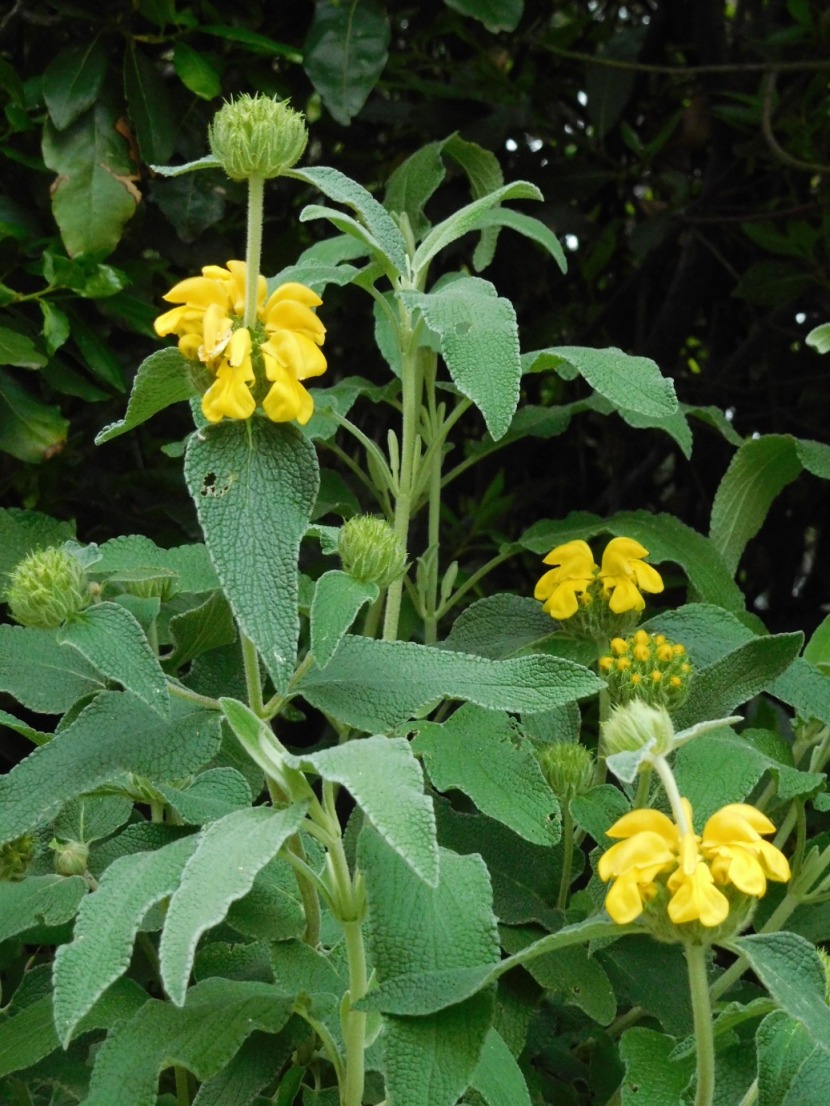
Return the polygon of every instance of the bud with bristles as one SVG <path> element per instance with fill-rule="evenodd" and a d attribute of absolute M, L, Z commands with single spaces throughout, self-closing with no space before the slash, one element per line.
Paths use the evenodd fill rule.
<path fill-rule="evenodd" d="M 280 102 L 269 97 L 244 94 L 222 106 L 209 127 L 208 137 L 211 150 L 230 179 L 240 181 L 255 177 L 269 179 L 279 176 L 298 162 L 306 148 L 308 136 L 303 115 L 290 108 L 287 101 Z"/>
<path fill-rule="evenodd" d="M 594 758 L 589 750 L 577 742 L 556 742 L 545 746 L 537 752 L 538 759 L 542 772 L 552 791 L 563 804 L 569 803 L 574 797 L 584 794 L 593 786 L 595 771 Z"/>
<path fill-rule="evenodd" d="M 84 570 L 77 560 L 60 546 L 32 552 L 19 563 L 12 572 L 5 596 L 12 617 L 23 626 L 45 629 L 55 629 L 87 607 L 90 601 L 89 588 Z"/>
<path fill-rule="evenodd" d="M 385 520 L 371 516 L 354 516 L 345 523 L 339 534 L 338 549 L 344 571 L 357 580 L 373 583 L 382 588 L 386 588 L 404 573 L 406 566 L 406 553 L 391 527 Z"/>

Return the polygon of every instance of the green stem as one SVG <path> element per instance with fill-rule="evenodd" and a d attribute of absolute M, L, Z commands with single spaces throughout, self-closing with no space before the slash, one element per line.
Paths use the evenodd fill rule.
<path fill-rule="evenodd" d="M 295 877 L 301 897 L 305 916 L 305 928 L 303 936 L 303 941 L 314 949 L 319 943 L 320 937 L 321 913 L 318 893 L 314 884 L 303 870 L 308 868 L 307 857 L 300 836 L 297 832 L 287 840 L 287 849 L 299 863 L 294 869 Z"/>
<path fill-rule="evenodd" d="M 417 431 L 421 400 L 423 374 L 418 349 L 413 347 L 414 343 L 410 321 L 407 314 L 402 331 L 406 340 L 401 344 L 404 351 L 402 374 L 402 411 L 401 466 L 396 497 L 393 530 L 403 550 L 408 549 L 408 540 L 413 501 L 412 497 L 417 471 L 417 461 L 420 445 L 420 439 Z M 389 641 L 397 639 L 403 588 L 403 576 L 388 586 L 382 639 Z"/>
<path fill-rule="evenodd" d="M 264 717 L 264 706 L 262 696 L 262 684 L 257 650 L 252 641 L 240 629 L 240 636 L 245 674 L 248 703 L 252 711 L 259 717 Z"/>
<path fill-rule="evenodd" d="M 693 832 L 693 827 L 688 824 L 685 811 L 684 811 L 679 790 L 670 766 L 664 757 L 658 755 L 651 761 L 660 779 L 669 802 L 675 822 L 681 835 Z"/>
<path fill-rule="evenodd" d="M 167 688 L 170 694 L 181 699 L 204 707 L 213 710 L 221 710 L 221 706 L 218 700 L 205 696 L 199 694 L 174 682 L 168 680 Z"/>
<path fill-rule="evenodd" d="M 756 1078 L 747 1090 L 738 1106 L 754 1106 L 758 1099 L 759 1093 L 759 1086 L 757 1078 Z"/>
<path fill-rule="evenodd" d="M 714 1094 L 715 1070 L 715 1059 L 712 1014 L 706 968 L 706 947 L 689 943 L 684 945 L 692 1006 L 697 1058 L 697 1076 L 694 1106 L 711 1106 Z"/>
<path fill-rule="evenodd" d="M 245 307 L 243 325 L 248 328 L 253 327 L 257 319 L 257 296 L 259 280 L 262 238 L 264 187 L 264 178 L 254 175 L 248 179 L 248 207 L 246 253 Z"/>
<path fill-rule="evenodd" d="M 178 1064 L 174 1068 L 177 1106 L 190 1106 L 190 1095 L 186 1070 Z"/>
<path fill-rule="evenodd" d="M 574 825 L 570 810 L 569 799 L 562 802 L 562 812 L 563 820 L 562 825 L 563 863 L 557 902 L 557 906 L 563 910 L 567 907 L 571 879 L 574 843 Z"/>
<path fill-rule="evenodd" d="M 652 775 L 652 769 L 650 765 L 643 765 L 640 770 L 634 802 L 634 809 L 640 809 L 648 806 Z"/>

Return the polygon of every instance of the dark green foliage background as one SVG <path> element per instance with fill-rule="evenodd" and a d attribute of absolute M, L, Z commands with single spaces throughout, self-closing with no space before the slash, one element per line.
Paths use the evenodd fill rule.
<path fill-rule="evenodd" d="M 516 304 L 524 349 L 573 344 L 612 346 L 655 359 L 688 405 L 726 409 L 738 435 L 784 433 L 826 441 L 830 402 L 827 365 L 802 339 L 828 312 L 828 52 L 830 15 L 820 0 L 741 0 L 730 8 L 715 0 L 616 4 L 602 0 L 430 0 L 414 3 L 359 0 L 221 5 L 152 0 L 106 4 L 41 2 L 11 4 L 0 20 L 0 325 L 29 337 L 43 363 L 0 368 L 0 436 L 5 442 L 16 396 L 46 407 L 46 432 L 30 441 L 30 460 L 3 455 L 1 502 L 76 519 L 84 541 L 138 530 L 167 545 L 198 535 L 178 458 L 160 449 L 183 439 L 192 424 L 185 406 L 168 410 L 137 431 L 96 450 L 94 434 L 123 414 L 131 374 L 157 344 L 151 325 L 169 284 L 203 265 L 241 256 L 244 238 L 244 192 L 212 171 L 164 181 L 147 164 L 188 160 L 206 153 L 206 125 L 225 97 L 245 90 L 286 97 L 309 115 L 311 138 L 306 162 L 337 167 L 379 194 L 394 167 L 423 144 L 456 132 L 498 154 L 506 178 L 537 182 L 547 200 L 534 209 L 571 248 L 567 278 L 525 238 L 504 234 L 487 277 Z M 513 537 L 536 518 L 585 508 L 604 515 L 629 507 L 668 511 L 705 533 L 712 499 L 733 450 L 721 433 L 697 421 L 691 461 L 658 431 L 633 432 L 618 419 L 581 414 L 562 436 L 499 453 L 456 486 L 450 556 L 469 556 L 497 536 Z M 114 187 L 120 204 L 134 187 L 141 198 L 115 247 L 80 254 L 67 277 L 66 261 L 50 262 L 66 281 L 45 294 L 44 257 L 66 258 L 49 197 L 56 173 L 43 163 L 67 102 L 81 108 L 78 121 L 57 132 L 57 143 L 102 111 L 106 136 L 132 179 Z M 805 474 L 780 497 L 741 565 L 749 603 L 760 598 L 769 627 L 815 626 L 828 590 L 815 566 L 828 556 L 822 485 Z M 375 350 L 365 299 L 352 288 L 328 291 L 325 309 L 331 382 L 355 372 L 382 382 L 387 372 Z M 289 264 L 322 228 L 296 218 L 310 196 L 293 184 L 268 188 L 264 268 L 270 274 Z M 578 398 L 580 384 L 526 377 L 526 398 L 535 402 Z M 39 333 L 52 307 L 67 317 L 67 339 L 51 353 Z M 436 196 L 437 209 L 467 195 L 461 178 Z M 526 578 L 500 581 L 519 590 L 530 587 L 537 566 L 527 563 Z M 469 264 L 471 245 L 464 239 L 447 265 Z M 465 423 L 470 442 L 484 432 L 479 418 Z M 363 425 L 385 436 L 367 407 Z M 99 262 L 116 271 L 104 280 Z"/>

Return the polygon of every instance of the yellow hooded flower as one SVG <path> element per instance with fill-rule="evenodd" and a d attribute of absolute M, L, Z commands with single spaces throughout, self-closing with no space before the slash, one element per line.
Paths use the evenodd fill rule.
<path fill-rule="evenodd" d="M 761 898 L 765 893 L 767 878 L 780 883 L 788 881 L 791 874 L 787 858 L 774 846 L 760 836 L 774 832 L 775 826 L 760 811 L 748 804 L 730 804 L 713 814 L 704 827 L 701 844 L 702 853 L 709 863 L 715 882 L 721 884 L 731 883 L 746 894 Z"/>
<path fill-rule="evenodd" d="M 600 859 L 597 871 L 603 881 L 614 880 L 606 896 L 605 905 L 609 914 L 616 923 L 623 925 L 634 920 L 641 914 L 646 902 L 653 897 L 657 889 L 655 881 L 657 875 L 672 868 L 676 865 L 680 839 L 677 827 L 664 813 L 646 808 L 631 811 L 620 818 L 606 833 L 608 837 L 625 839 L 612 846 Z"/>
<path fill-rule="evenodd" d="M 235 419 L 248 419 L 257 406 L 249 385 L 256 379 L 251 362 L 251 333 L 245 328 L 234 331 L 227 348 L 227 357 L 222 359 L 216 370 L 216 379 L 203 396 L 202 409 L 205 416 L 210 422 L 218 422 L 224 417 Z"/>
<path fill-rule="evenodd" d="M 310 288 L 296 282 L 285 283 L 268 296 L 265 278 L 260 274 L 257 283 L 257 324 L 249 330 L 241 326 L 245 308 L 246 262 L 231 260 L 226 266 L 204 266 L 201 276 L 188 278 L 175 285 L 163 298 L 176 306 L 155 320 L 155 330 L 160 336 L 177 335 L 180 352 L 187 358 L 203 362 L 217 377 L 203 397 L 203 414 L 213 423 L 224 417 L 239 419 L 251 417 L 257 405 L 250 384 L 257 384 L 256 366 L 272 384 L 262 404 L 266 414 L 272 421 L 308 421 L 313 413 L 313 400 L 299 381 L 324 373 L 328 364 L 320 349 L 326 330 L 312 309 L 323 302 Z"/>
<path fill-rule="evenodd" d="M 643 562 L 642 558 L 648 556 L 648 550 L 631 538 L 617 537 L 609 542 L 603 554 L 599 577 L 610 596 L 609 602 L 610 610 L 617 614 L 633 610 L 638 612 L 646 606 L 640 591 L 658 593 L 663 590 L 663 582 L 658 572 L 651 566 Z"/>
<path fill-rule="evenodd" d="M 554 548 L 544 559 L 543 563 L 556 566 L 541 577 L 534 590 L 534 598 L 544 601 L 543 608 L 553 619 L 562 620 L 572 617 L 577 611 L 579 606 L 577 595 L 584 595 L 595 577 L 597 569 L 590 547 L 583 540 L 574 540 Z"/>
<path fill-rule="evenodd" d="M 668 917 L 676 924 L 697 921 L 708 928 L 720 925 L 728 916 L 730 907 L 728 899 L 715 887 L 712 873 L 700 854 L 698 847 L 700 838 L 691 830 L 681 835 L 679 865 L 667 880 L 667 888 L 674 893 L 668 904 Z M 682 799 L 687 814 L 688 824 L 692 825 L 692 812 L 687 800 Z"/>

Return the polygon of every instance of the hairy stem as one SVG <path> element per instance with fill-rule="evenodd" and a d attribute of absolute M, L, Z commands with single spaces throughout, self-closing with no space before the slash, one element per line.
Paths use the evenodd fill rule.
<path fill-rule="evenodd" d="M 714 1094 L 715 1060 L 712 1014 L 706 970 L 706 947 L 689 943 L 684 945 L 692 1005 L 697 1057 L 697 1076 L 694 1106 L 711 1106 Z"/>

